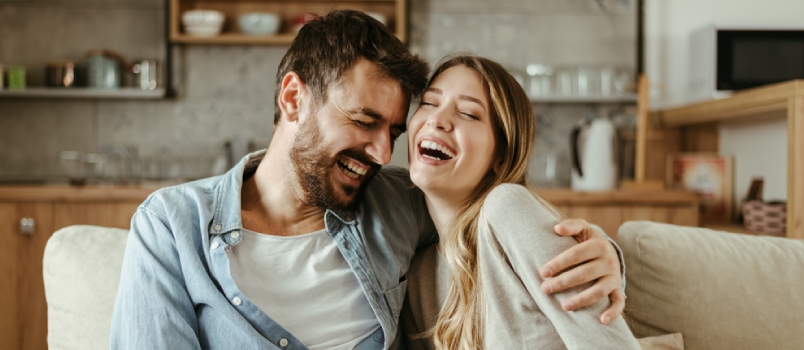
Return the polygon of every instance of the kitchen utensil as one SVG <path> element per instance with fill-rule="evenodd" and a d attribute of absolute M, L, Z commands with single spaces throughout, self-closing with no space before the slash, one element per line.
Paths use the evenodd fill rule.
<path fill-rule="evenodd" d="M 120 66 L 119 61 L 109 55 L 103 50 L 92 50 L 87 53 L 87 86 L 95 88 L 118 88 L 120 85 Z"/>
<path fill-rule="evenodd" d="M 225 19 L 224 13 L 219 11 L 211 10 L 187 10 L 182 15 L 182 22 L 185 27 L 185 32 L 194 36 L 214 36 L 220 33 Z"/>
<path fill-rule="evenodd" d="M 75 86 L 75 62 L 71 61 L 50 61 L 46 67 L 46 86 L 57 87 L 70 87 Z"/>
<path fill-rule="evenodd" d="M 9 66 L 8 69 L 8 90 L 21 90 L 25 89 L 26 85 L 26 74 L 25 67 L 21 66 Z"/>
<path fill-rule="evenodd" d="M 249 35 L 273 35 L 277 33 L 280 25 L 280 17 L 276 14 L 268 12 L 252 12 L 241 14 L 238 18 L 238 24 L 241 31 L 242 32 Z"/>
<path fill-rule="evenodd" d="M 154 90 L 160 85 L 159 72 L 159 65 L 157 60 L 153 59 L 139 59 L 134 61 L 131 67 L 131 84 L 129 85 L 145 90 Z"/>
<path fill-rule="evenodd" d="M 570 140 L 572 163 L 571 185 L 574 190 L 583 191 L 602 191 L 611 190 L 616 187 L 616 170 L 617 164 L 615 158 L 615 129 L 613 124 L 608 118 L 596 118 L 590 121 L 586 120 L 581 122 L 572 129 Z"/>

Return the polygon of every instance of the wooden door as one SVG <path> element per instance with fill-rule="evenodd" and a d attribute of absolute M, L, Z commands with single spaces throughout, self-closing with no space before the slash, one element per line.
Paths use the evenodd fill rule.
<path fill-rule="evenodd" d="M 0 341 L 2 349 L 47 349 L 47 312 L 42 273 L 42 262 L 44 250 L 47 241 L 53 232 L 53 205 L 47 202 L 35 203 L 16 203 L 2 202 L 0 206 L 0 265 Z M 21 232 L 20 223 L 24 218 L 33 220 L 33 231 L 29 233 Z"/>

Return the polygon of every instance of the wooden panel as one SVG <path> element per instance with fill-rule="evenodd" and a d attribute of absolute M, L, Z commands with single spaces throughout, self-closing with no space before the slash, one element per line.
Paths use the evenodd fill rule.
<path fill-rule="evenodd" d="M 129 229 L 131 218 L 138 207 L 139 203 L 129 202 L 122 202 L 120 203 L 59 203 L 55 204 L 55 218 L 54 222 L 55 230 L 68 226 L 82 224 Z"/>
<path fill-rule="evenodd" d="M 574 206 L 569 208 L 566 214 L 569 218 L 582 218 L 589 222 L 597 225 L 601 227 L 610 238 L 616 239 L 617 232 L 619 227 L 622 223 L 622 207 L 618 206 Z"/>
<path fill-rule="evenodd" d="M 622 216 L 623 222 L 634 220 L 647 220 L 657 222 L 668 222 L 670 209 L 663 207 L 648 207 L 628 206 L 623 208 Z"/>
<path fill-rule="evenodd" d="M 687 207 L 673 207 L 668 210 L 668 218 L 666 222 L 669 223 L 679 225 L 696 227 L 701 225 L 700 214 L 699 210 L 698 205 L 691 205 Z"/>
<path fill-rule="evenodd" d="M 601 206 L 618 205 L 684 205 L 692 203 L 698 203 L 700 200 L 700 195 L 692 191 L 669 190 L 643 191 L 632 191 L 620 190 L 596 192 L 585 192 L 575 191 L 565 188 L 540 188 L 535 191 L 552 204 L 558 206 L 595 205 Z"/>
<path fill-rule="evenodd" d="M 681 146 L 683 152 L 711 152 L 715 153 L 719 151 L 719 134 L 717 125 L 713 124 L 704 124 L 706 125 L 692 126 L 683 128 L 682 142 Z"/>
<path fill-rule="evenodd" d="M 52 203 L 26 203 L 24 204 L 0 204 L 0 235 L 3 243 L 0 249 L 0 282 L 0 309 L 0 334 L 4 349 L 47 349 L 47 312 L 42 273 L 42 261 L 45 245 L 52 232 Z M 33 218 L 35 222 L 35 231 L 29 235 L 24 235 L 19 232 L 19 223 L 22 218 Z"/>
<path fill-rule="evenodd" d="M 154 186 L 115 186 L 111 187 L 97 186 L 90 186 L 78 187 L 62 185 L 46 185 L 44 186 L 0 186 L 0 200 L 12 202 L 25 202 L 32 201 L 36 202 L 49 201 L 92 202 L 115 202 L 119 201 L 134 202 L 143 202 L 149 195 L 160 187 Z"/>
<path fill-rule="evenodd" d="M 786 237 L 791 238 L 804 239 L 804 97 L 799 96 L 790 100 L 790 105 L 788 109 L 788 122 L 787 126 L 788 140 L 788 155 L 787 166 L 788 170 L 787 179 L 787 208 Z"/>

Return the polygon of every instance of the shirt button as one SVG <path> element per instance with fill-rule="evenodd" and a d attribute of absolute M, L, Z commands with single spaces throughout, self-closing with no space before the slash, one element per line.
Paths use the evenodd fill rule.
<path fill-rule="evenodd" d="M 214 227 L 214 231 L 217 232 L 219 232 L 222 228 L 223 227 L 219 224 L 216 224 Z"/>
<path fill-rule="evenodd" d="M 219 243 L 217 242 L 213 242 L 211 245 L 211 249 L 214 250 L 218 248 L 219 247 Z"/>
<path fill-rule="evenodd" d="M 235 239 L 239 238 L 240 236 L 240 232 L 238 231 L 234 231 L 231 233 L 231 237 Z"/>
<path fill-rule="evenodd" d="M 233 304 L 237 306 L 240 306 L 242 304 L 242 300 L 238 297 L 234 297 L 232 300 Z"/>
<path fill-rule="evenodd" d="M 288 345 L 288 340 L 284 338 L 283 338 L 279 341 L 279 345 L 282 347 L 284 347 Z"/>

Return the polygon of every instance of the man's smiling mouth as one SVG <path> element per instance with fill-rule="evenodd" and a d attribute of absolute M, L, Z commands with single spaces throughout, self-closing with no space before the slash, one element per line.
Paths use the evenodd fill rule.
<path fill-rule="evenodd" d="M 349 177 L 353 179 L 359 179 L 367 173 L 370 167 L 361 164 L 351 160 L 342 158 L 337 161 L 339 168 Z"/>

